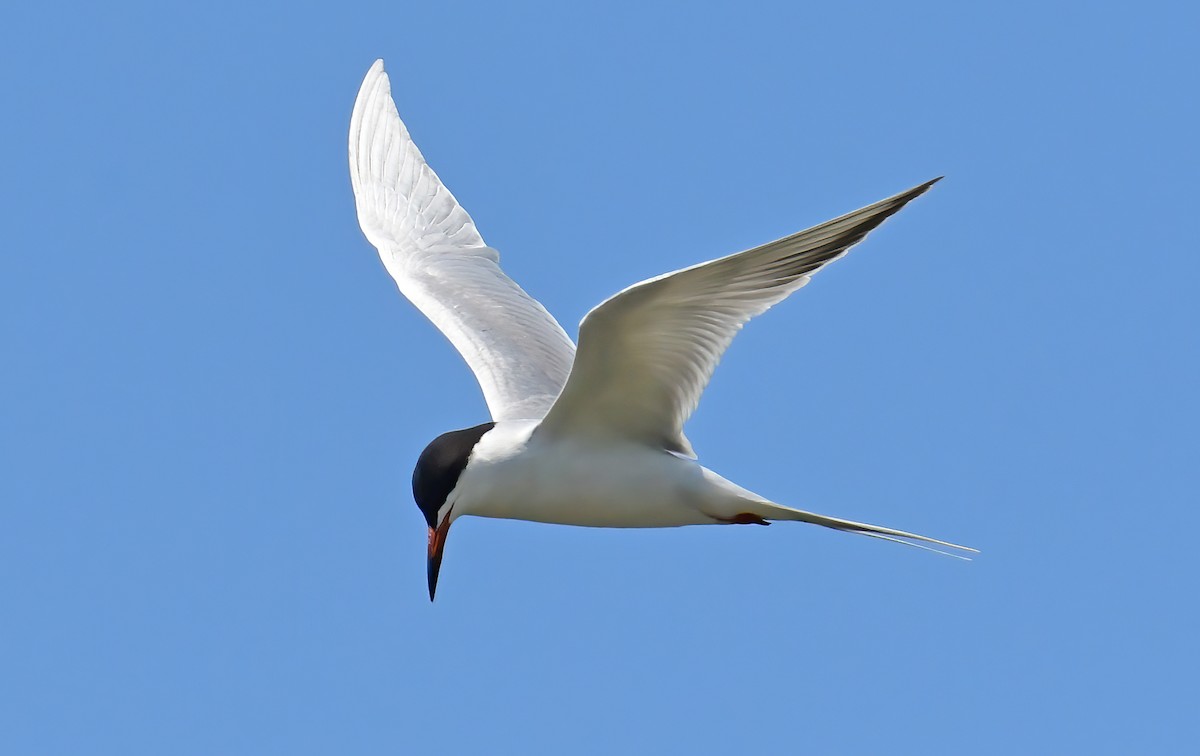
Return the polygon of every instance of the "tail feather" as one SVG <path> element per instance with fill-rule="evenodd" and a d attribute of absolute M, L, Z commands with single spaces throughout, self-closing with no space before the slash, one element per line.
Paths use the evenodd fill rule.
<path fill-rule="evenodd" d="M 933 548 L 921 544 L 928 543 L 965 552 L 980 553 L 977 549 L 905 531 L 832 517 L 767 502 L 763 502 L 769 507 L 763 514 L 767 519 L 801 521 L 845 532 L 854 533 L 902 544 L 969 561 L 970 557 Z"/>
<path fill-rule="evenodd" d="M 866 531 L 842 531 L 845 532 L 850 532 L 900 544 L 932 552 L 937 554 L 959 559 L 965 561 L 972 561 L 971 557 L 932 547 L 899 538 Z M 958 548 L 975 553 L 978 553 L 978 550 L 966 547 L 958 546 Z"/>

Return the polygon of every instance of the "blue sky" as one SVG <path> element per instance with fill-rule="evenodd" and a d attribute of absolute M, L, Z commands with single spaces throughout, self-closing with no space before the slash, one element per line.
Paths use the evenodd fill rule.
<path fill-rule="evenodd" d="M 1198 317 L 1196 10 L 1182 3 L 834 4 L 610 4 L 211 3 L 186 9 L 122 2 L 25 4 L 0 16 L 4 228 L 0 278 L 3 400 L 0 404 L 0 727 L 8 752 L 48 754 L 611 753 L 1171 753 L 1196 742 L 1196 601 Z M 425 597 L 425 527 L 408 489 L 415 456 L 436 434 L 487 419 L 477 384 L 448 344 L 397 292 L 356 224 L 346 165 L 346 130 L 358 83 L 375 57 L 385 58 L 400 111 L 422 149 L 516 278 L 570 331 L 599 300 L 639 279 L 765 242 L 943 174 L 948 177 L 800 293 L 750 325 L 729 350 L 687 432 L 704 462 L 727 477 L 787 504 L 940 536 L 984 550 L 973 564 L 800 525 L 621 532 L 466 519 L 455 525 L 434 606 Z"/>

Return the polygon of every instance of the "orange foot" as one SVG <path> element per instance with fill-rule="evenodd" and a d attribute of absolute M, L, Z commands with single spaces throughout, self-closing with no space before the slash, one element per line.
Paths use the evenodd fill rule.
<path fill-rule="evenodd" d="M 762 517 L 752 513 L 744 512 L 736 515 L 732 518 L 727 518 L 713 517 L 720 522 L 727 524 L 754 524 L 768 526 L 771 524 Z"/>

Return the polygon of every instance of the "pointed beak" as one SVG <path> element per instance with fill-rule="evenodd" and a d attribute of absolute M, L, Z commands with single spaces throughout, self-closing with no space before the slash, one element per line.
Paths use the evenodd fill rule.
<path fill-rule="evenodd" d="M 434 599 L 447 534 L 452 520 L 448 513 L 445 518 L 437 528 L 429 527 L 428 558 L 427 570 L 429 595 L 431 603 Z"/>

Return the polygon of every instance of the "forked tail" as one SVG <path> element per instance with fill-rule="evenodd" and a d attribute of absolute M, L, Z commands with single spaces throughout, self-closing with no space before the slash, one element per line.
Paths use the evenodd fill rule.
<path fill-rule="evenodd" d="M 902 544 L 969 561 L 969 556 L 931 547 L 923 544 L 934 544 L 963 552 L 980 553 L 976 549 L 917 534 L 895 529 L 837 518 L 787 507 L 770 502 L 763 502 L 761 506 L 767 511 L 763 513 L 768 520 L 792 520 L 801 521 L 845 532 L 860 534 Z"/>

